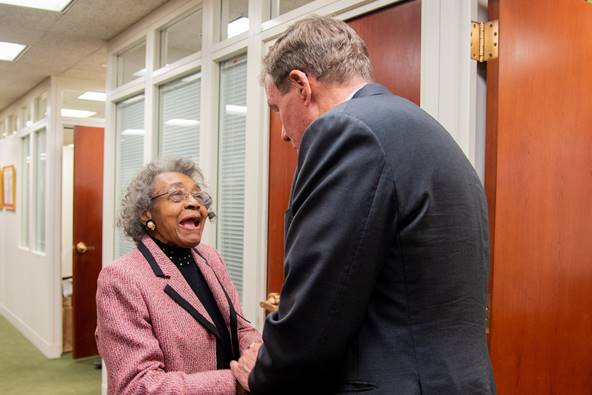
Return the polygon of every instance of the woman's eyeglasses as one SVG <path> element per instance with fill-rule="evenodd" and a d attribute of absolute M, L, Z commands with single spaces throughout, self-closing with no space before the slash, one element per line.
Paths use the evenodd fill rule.
<path fill-rule="evenodd" d="M 179 203 L 184 201 L 190 196 L 201 205 L 208 207 L 212 201 L 210 195 L 203 191 L 195 192 L 187 192 L 183 190 L 169 190 L 169 191 L 161 193 L 151 197 L 151 200 L 154 200 L 158 198 L 166 195 L 168 200 L 175 203 Z"/>

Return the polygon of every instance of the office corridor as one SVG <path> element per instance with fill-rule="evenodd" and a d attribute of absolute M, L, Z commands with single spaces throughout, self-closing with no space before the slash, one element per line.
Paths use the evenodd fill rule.
<path fill-rule="evenodd" d="M 59 359 L 47 359 L 23 336 L 5 319 L 0 315 L 0 394 L 7 395 L 27 395 L 31 394 L 56 395 L 74 394 L 79 395 L 100 394 L 101 371 L 95 368 L 94 363 L 97 358 L 90 358 L 73 361 L 70 354 L 66 354 Z"/>

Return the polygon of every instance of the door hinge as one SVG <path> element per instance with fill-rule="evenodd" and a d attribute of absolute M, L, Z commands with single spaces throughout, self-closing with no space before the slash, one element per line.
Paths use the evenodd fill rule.
<path fill-rule="evenodd" d="M 475 60 L 479 62 L 484 62 L 489 60 L 498 58 L 499 38 L 499 27 L 498 20 L 494 20 L 492 21 L 483 22 L 473 21 L 471 23 L 471 59 Z"/>

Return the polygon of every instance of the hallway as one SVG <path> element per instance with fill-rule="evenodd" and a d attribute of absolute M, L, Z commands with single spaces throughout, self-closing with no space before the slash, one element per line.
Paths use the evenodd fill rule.
<path fill-rule="evenodd" d="M 5 319 L 0 316 L 0 393 L 5 395 L 38 394 L 73 394 L 80 395 L 91 394 L 95 395 L 100 393 L 101 371 L 94 367 L 95 357 L 74 361 L 68 353 L 58 359 L 47 359 Z"/>

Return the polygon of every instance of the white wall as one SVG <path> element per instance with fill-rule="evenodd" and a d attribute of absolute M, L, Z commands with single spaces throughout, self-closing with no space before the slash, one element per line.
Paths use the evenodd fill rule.
<path fill-rule="evenodd" d="M 2 275 L 2 281 L 0 285 L 0 312 L 48 357 L 59 357 L 61 350 L 61 340 L 57 338 L 53 325 L 53 318 L 56 307 L 53 301 L 53 288 L 49 281 L 53 274 L 52 262 L 46 254 L 36 253 L 18 246 L 20 233 L 19 212 L 1 211 L 0 216 L 0 271 Z M 20 156 L 21 146 L 20 139 L 16 134 L 0 140 L 0 156 L 2 165 L 14 164 L 16 168 L 17 186 L 17 195 L 20 191 L 22 176 L 21 160 Z M 21 210 L 19 196 L 17 196 L 17 210 Z"/>
<path fill-rule="evenodd" d="M 48 99 L 49 112 L 47 117 L 19 130 L 16 134 L 0 139 L 0 165 L 14 164 L 16 168 L 17 190 L 17 212 L 0 211 L 0 313 L 4 316 L 48 358 L 59 358 L 62 351 L 62 293 L 61 289 L 62 255 L 62 193 L 61 189 L 62 175 L 63 123 L 92 126 L 103 126 L 104 122 L 98 119 L 84 120 L 63 118 L 59 116 L 63 91 L 75 89 L 104 90 L 104 82 L 98 81 L 72 80 L 50 77 L 0 113 L 0 122 L 26 104 L 32 108 L 35 98 L 44 92 L 49 92 Z M 22 215 L 23 205 L 20 198 L 22 195 L 21 138 L 29 135 L 42 128 L 46 129 L 47 143 L 45 213 L 45 237 L 46 251 L 42 253 L 20 246 L 20 219 Z M 30 211 L 29 234 L 35 236 L 34 212 Z M 34 188 L 30 193 L 30 207 L 34 208 L 37 197 Z"/>
<path fill-rule="evenodd" d="M 56 248 L 51 230 L 54 226 L 51 203 L 53 194 L 59 195 L 54 184 L 47 182 L 45 201 L 46 213 L 45 229 L 46 241 L 46 251 L 42 253 L 33 251 L 33 249 L 19 246 L 21 230 L 20 220 L 24 206 L 21 200 L 23 184 L 21 138 L 27 135 L 32 135 L 37 130 L 45 128 L 47 139 L 47 162 L 45 179 L 49 179 L 59 157 L 52 148 L 55 134 L 50 126 L 55 112 L 50 111 L 49 116 L 26 127 L 20 129 L 17 133 L 0 140 L 0 161 L 2 165 L 11 164 L 16 166 L 17 193 L 16 200 L 17 212 L 3 211 L 0 215 L 1 246 L 0 251 L 0 271 L 3 275 L 0 290 L 0 313 L 8 319 L 26 337 L 49 358 L 59 357 L 61 353 L 61 327 L 56 320 L 56 316 L 61 318 L 56 291 L 59 284 L 55 278 L 54 255 Z M 35 99 L 42 93 L 49 91 L 52 97 L 49 78 L 1 113 L 1 119 L 25 105 L 32 107 Z M 35 235 L 34 222 L 34 212 L 30 212 L 29 235 Z M 30 194 L 30 207 L 35 207 L 36 196 L 33 189 Z"/>

